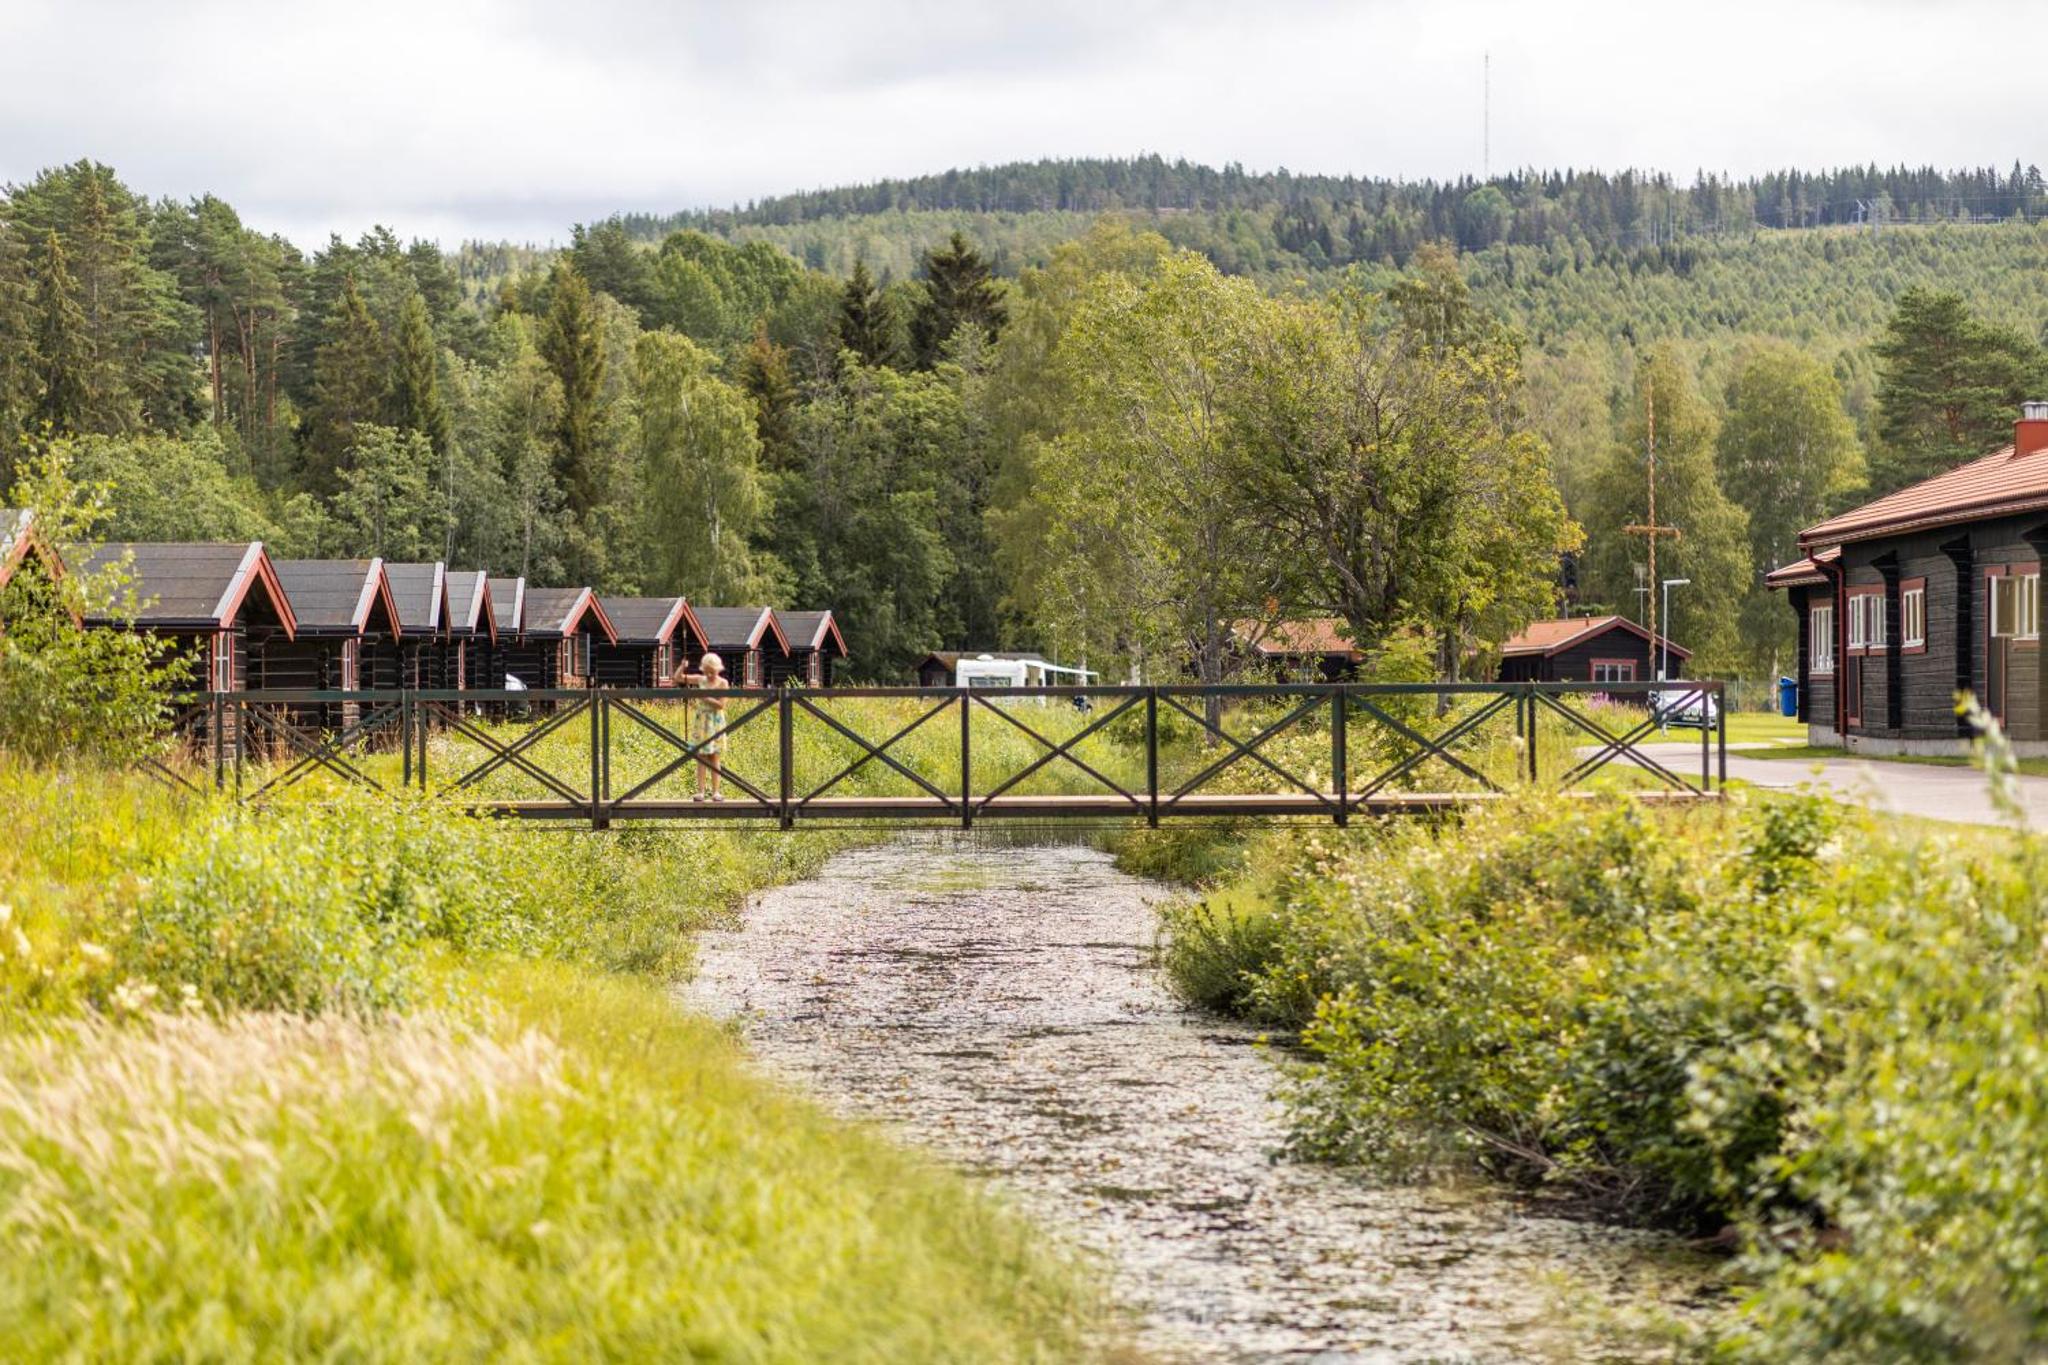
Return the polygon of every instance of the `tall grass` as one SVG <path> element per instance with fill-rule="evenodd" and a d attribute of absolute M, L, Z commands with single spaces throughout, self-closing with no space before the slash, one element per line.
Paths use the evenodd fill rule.
<path fill-rule="evenodd" d="M 0 843 L 0 1359 L 432 1359 L 1041 1360 L 1085 1358 L 1114 1350 L 1112 1319 L 1089 1274 L 961 1181 L 763 1085 L 721 1031 L 679 1013 L 660 983 L 686 966 L 690 931 L 727 915 L 748 889 L 805 872 L 853 831 L 765 837 L 716 828 L 557 832 L 467 816 L 440 803 L 309 790 L 263 813 L 165 790 L 134 776 L 0 763 L 0 792 L 16 836 Z"/>

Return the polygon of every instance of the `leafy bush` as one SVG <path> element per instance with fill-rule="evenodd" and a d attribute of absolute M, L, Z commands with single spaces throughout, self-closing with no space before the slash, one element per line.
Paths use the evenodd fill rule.
<path fill-rule="evenodd" d="M 1457 1160 L 1582 1197 L 1609 1211 L 1707 1231 L 1734 1221 L 1754 1293 L 1701 1335 L 1700 1349 L 1740 1361 L 1985 1361 L 2034 1358 L 2048 1343 L 2048 892 L 2048 853 L 2034 841 L 1990 833 L 1940 835 L 1881 822 L 1811 798 L 1770 798 L 1719 810 L 1654 814 L 1619 804 L 1506 804 L 1447 830 L 1278 838 L 1257 848 L 1242 887 L 1172 919 L 1167 961 L 1187 994 L 1298 1030 L 1313 1060 L 1297 1069 L 1286 1090 L 1302 1148 L 1398 1170 Z"/>

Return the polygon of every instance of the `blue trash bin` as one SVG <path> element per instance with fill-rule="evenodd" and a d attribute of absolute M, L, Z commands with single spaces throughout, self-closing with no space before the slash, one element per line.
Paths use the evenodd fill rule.
<path fill-rule="evenodd" d="M 1778 698 L 1781 715 L 1787 718 L 1796 718 L 1798 710 L 1798 686 L 1796 680 L 1790 677 L 1781 677 L 1778 681 Z"/>

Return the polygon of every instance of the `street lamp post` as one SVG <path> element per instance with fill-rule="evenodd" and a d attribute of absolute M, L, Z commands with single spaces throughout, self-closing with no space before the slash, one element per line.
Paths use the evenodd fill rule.
<path fill-rule="evenodd" d="M 1669 594 L 1672 587 L 1690 585 L 1690 578 L 1668 578 L 1661 580 L 1663 633 L 1660 640 L 1653 640 L 1653 646 L 1660 651 L 1660 663 L 1658 669 L 1658 681 L 1668 681 L 1670 612 Z"/>

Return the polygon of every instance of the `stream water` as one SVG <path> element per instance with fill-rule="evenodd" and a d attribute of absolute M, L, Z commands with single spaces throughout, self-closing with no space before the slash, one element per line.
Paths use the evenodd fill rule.
<path fill-rule="evenodd" d="M 1704 1265 L 1655 1236 L 1544 1216 L 1492 1195 L 1379 1185 L 1356 1174 L 1278 1158 L 1285 1127 L 1269 1099 L 1276 1065 L 1251 1030 L 1177 1004 L 1152 964 L 1158 886 L 1119 873 L 1103 853 L 1078 845 L 994 846 L 944 836 L 912 838 L 835 857 L 816 878 L 755 897 L 737 929 L 705 935 L 688 999 L 697 1008 L 740 1021 L 759 1060 L 842 1112 L 875 1120 L 991 1180 L 1025 1211 L 1103 1257 L 1118 1295 L 1136 1311 L 1141 1346 L 1168 1359 L 1381 1361 L 1607 1359 L 1571 1326 L 1587 1307 L 1682 1303 L 1701 1287 Z"/>

